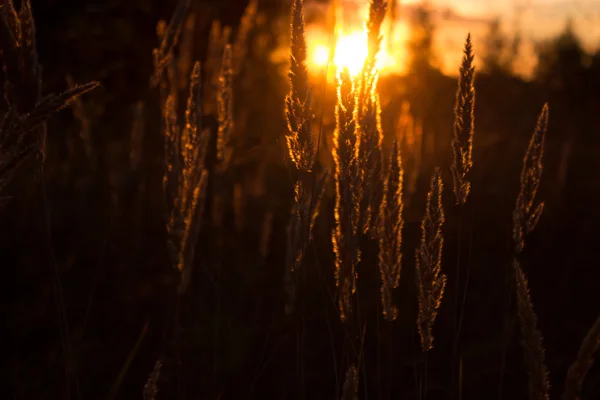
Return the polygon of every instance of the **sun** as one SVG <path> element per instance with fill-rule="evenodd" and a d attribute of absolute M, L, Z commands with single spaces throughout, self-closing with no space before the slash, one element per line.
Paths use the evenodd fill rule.
<path fill-rule="evenodd" d="M 339 34 L 335 46 L 333 53 L 333 64 L 338 72 L 346 67 L 353 77 L 360 74 L 368 54 L 368 45 L 367 36 L 363 29 L 361 30 L 342 34 Z M 330 51 L 328 45 L 320 40 L 312 40 L 310 53 L 311 55 L 311 64 L 318 69 L 322 69 L 326 68 L 330 59 Z M 394 59 L 387 54 L 384 43 L 383 42 L 377 58 L 376 68 L 380 70 L 391 66 Z"/>
<path fill-rule="evenodd" d="M 363 32 L 356 32 L 346 35 L 342 35 L 338 40 L 335 48 L 334 59 L 334 63 L 338 70 L 346 68 L 350 71 L 351 75 L 355 76 L 359 74 L 363 66 L 368 54 L 368 47 L 366 34 Z"/>
<path fill-rule="evenodd" d="M 368 53 L 367 39 L 364 32 L 354 32 L 352 33 L 339 36 L 333 54 L 333 63 L 337 70 L 348 68 L 351 74 L 355 76 L 359 74 L 363 66 Z M 323 43 L 314 43 L 312 50 L 312 64 L 317 67 L 322 68 L 326 67 L 330 59 L 330 51 L 328 46 Z"/>

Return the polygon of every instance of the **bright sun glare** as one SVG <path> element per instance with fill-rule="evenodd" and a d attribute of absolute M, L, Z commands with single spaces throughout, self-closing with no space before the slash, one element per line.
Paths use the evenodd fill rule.
<path fill-rule="evenodd" d="M 365 32 L 354 32 L 346 35 L 340 35 L 336 44 L 333 62 L 336 68 L 340 70 L 344 68 L 348 68 L 351 74 L 355 76 L 359 74 L 362 68 L 368 52 L 367 38 Z M 312 53 L 312 60 L 315 66 L 322 68 L 326 67 L 329 59 L 329 49 L 327 45 L 321 43 L 315 44 Z M 383 49 L 378 56 L 378 67 L 382 67 L 387 59 L 387 55 Z"/>
<path fill-rule="evenodd" d="M 353 8 L 348 5 L 342 7 L 338 5 L 335 11 L 335 26 L 333 27 L 324 22 L 316 22 L 307 25 L 306 36 L 309 55 L 309 67 L 313 73 L 322 72 L 328 67 L 338 72 L 347 67 L 353 77 L 359 75 L 363 67 L 368 54 L 368 40 L 365 28 L 365 21 L 368 17 L 369 0 L 355 0 Z M 386 18 L 381 28 L 382 36 L 381 46 L 377 55 L 376 68 L 380 74 L 396 73 L 401 74 L 405 69 L 405 62 L 406 42 L 409 37 L 409 29 L 406 22 Z M 332 42 L 331 29 L 336 29 L 336 40 Z M 327 73 L 328 80 L 336 75 Z M 334 49 L 330 48 L 334 42 Z"/>

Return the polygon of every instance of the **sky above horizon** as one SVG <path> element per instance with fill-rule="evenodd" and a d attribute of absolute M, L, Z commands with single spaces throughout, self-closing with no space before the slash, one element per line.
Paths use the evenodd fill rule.
<path fill-rule="evenodd" d="M 462 54 L 462 49 L 467 32 L 472 34 L 477 64 L 481 65 L 480 55 L 491 21 L 496 18 L 500 18 L 502 31 L 510 40 L 518 27 L 522 39 L 518 58 L 514 66 L 514 72 L 524 77 L 530 77 L 537 63 L 536 45 L 540 42 L 555 37 L 563 31 L 568 20 L 572 20 L 574 29 L 585 49 L 591 52 L 600 48 L 600 0 L 406 0 L 398 0 L 400 7 L 396 22 L 398 26 L 392 40 L 392 47 L 398 49 L 406 48 L 406 41 L 410 36 L 407 26 L 407 17 L 416 4 L 428 2 L 434 12 L 433 17 L 435 32 L 433 47 L 435 57 L 434 64 L 448 75 L 456 75 Z M 363 27 L 362 15 L 367 13 L 369 0 L 338 0 L 343 13 L 357 17 L 360 22 L 352 22 L 360 31 Z M 393 56 L 397 58 L 392 70 L 401 73 L 406 64 L 402 50 L 397 50 Z M 326 32 L 322 30 L 316 34 L 326 46 Z M 326 14 L 326 7 L 315 13 L 322 16 Z"/>
<path fill-rule="evenodd" d="M 563 29 L 568 18 L 572 18 L 575 22 L 574 27 L 586 48 L 591 49 L 596 48 L 600 42 L 600 0 L 430 0 L 431 4 L 442 8 L 447 7 L 453 10 L 458 14 L 466 17 L 481 18 L 487 18 L 497 16 L 502 19 L 507 31 L 511 30 L 518 18 L 520 19 L 520 27 L 525 37 L 536 40 L 547 38 L 555 35 Z M 418 3 L 421 0 L 399 0 L 405 4 Z"/>
<path fill-rule="evenodd" d="M 442 69 L 449 73 L 455 69 L 454 65 L 460 62 L 460 49 L 467 30 L 473 34 L 476 48 L 487 32 L 488 26 L 484 21 L 497 17 L 501 19 L 502 30 L 510 36 L 518 25 L 523 39 L 520 58 L 515 67 L 518 74 L 528 77 L 532 72 L 536 62 L 535 43 L 554 37 L 562 32 L 568 19 L 572 19 L 574 30 L 581 40 L 583 46 L 590 52 L 600 48 L 600 0 L 429 0 L 434 7 L 440 9 L 449 8 L 460 18 L 439 21 L 437 25 L 438 34 L 437 41 L 438 50 L 449 49 L 441 58 Z M 400 0 L 401 4 L 421 3 L 421 0 Z"/>

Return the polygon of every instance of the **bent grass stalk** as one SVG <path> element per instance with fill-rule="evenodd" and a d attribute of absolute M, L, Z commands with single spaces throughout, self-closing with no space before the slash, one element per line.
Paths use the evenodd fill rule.
<path fill-rule="evenodd" d="M 474 118 L 475 96 L 474 80 L 475 76 L 475 68 L 473 64 L 474 56 L 470 32 L 466 38 L 461 65 L 459 69 L 459 79 L 455 102 L 452 146 L 453 152 L 453 163 L 451 169 L 453 180 L 453 188 L 459 210 L 459 228 L 457 246 L 456 279 L 454 298 L 455 315 L 454 340 L 452 352 L 452 380 L 454 385 L 455 365 L 468 290 L 468 286 L 470 274 L 470 260 L 467 266 L 463 291 L 462 301 L 459 305 L 461 272 L 461 256 L 463 225 L 463 219 L 466 203 L 471 190 L 470 173 L 473 165 L 472 156 L 473 141 L 475 130 Z"/>
<path fill-rule="evenodd" d="M 548 400 L 550 387 L 547 368 L 545 364 L 545 352 L 542 342 L 542 336 L 537 327 L 537 317 L 534 311 L 528 287 L 527 278 L 521 267 L 519 256 L 524 249 L 525 241 L 525 236 L 531 233 L 539 220 L 544 206 L 544 202 L 537 202 L 536 197 L 540 183 L 543 166 L 543 157 L 545 137 L 548 124 L 548 105 L 545 104 L 538 119 L 537 125 L 530 140 L 528 148 L 524 158 L 520 181 L 520 190 L 513 214 L 513 231 L 514 253 L 512 264 L 515 277 L 518 315 L 521 327 L 524 356 L 524 363 L 529 376 L 529 400 Z"/>

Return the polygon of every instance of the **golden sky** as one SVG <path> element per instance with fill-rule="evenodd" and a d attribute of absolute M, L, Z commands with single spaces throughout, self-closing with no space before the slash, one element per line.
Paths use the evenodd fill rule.
<path fill-rule="evenodd" d="M 534 47 L 535 43 L 552 37 L 558 34 L 564 29 L 567 19 L 571 18 L 574 22 L 575 30 L 588 50 L 595 50 L 600 42 L 600 0 L 429 0 L 436 29 L 434 48 L 437 55 L 437 65 L 447 74 L 454 75 L 460 62 L 462 48 L 465 36 L 470 32 L 473 38 L 476 56 L 479 47 L 488 30 L 490 21 L 497 17 L 501 19 L 502 30 L 510 37 L 518 27 L 522 35 L 521 58 L 515 68 L 520 75 L 527 76 L 532 72 L 536 62 Z M 421 0 L 400 0 L 400 17 L 394 40 L 396 50 L 403 47 L 401 42 L 407 38 L 406 15 L 410 13 Z M 354 14 L 366 15 L 369 0 L 338 0 L 342 5 L 343 13 L 350 14 L 355 10 Z M 308 22 L 309 46 L 311 41 L 310 35 L 321 38 L 322 43 L 326 38 L 322 23 L 315 24 L 316 34 Z M 322 8 L 314 13 L 323 17 L 326 13 L 326 6 L 320 2 Z M 399 60 L 392 68 L 402 69 L 401 55 Z M 321 49 L 321 58 L 326 58 L 326 50 Z M 354 23 L 362 31 L 362 21 Z"/>
<path fill-rule="evenodd" d="M 521 28 L 526 36 L 537 39 L 547 37 L 555 34 L 563 28 L 567 18 L 573 18 L 576 22 L 575 27 L 585 44 L 589 47 L 596 46 L 600 41 L 600 29 L 598 22 L 600 22 L 600 0 L 429 0 L 434 5 L 440 8 L 449 7 L 460 15 L 477 17 L 498 16 L 502 18 L 509 24 L 515 23 L 519 20 Z M 419 3 L 415 0 L 405 0 L 404 4 Z"/>
<path fill-rule="evenodd" d="M 510 35 L 518 26 L 524 40 L 521 50 L 522 58 L 516 67 L 519 73 L 525 76 L 529 75 L 535 65 L 535 57 L 534 46 L 536 42 L 553 37 L 564 29 L 567 19 L 571 18 L 574 22 L 574 28 L 586 49 L 592 51 L 598 48 L 600 43 L 600 0 L 429 0 L 435 9 L 451 9 L 455 18 L 441 19 L 437 21 L 438 34 L 437 43 L 438 52 L 444 54 L 440 61 L 445 72 L 450 73 L 460 59 L 460 54 L 456 54 L 467 30 L 473 34 L 475 49 L 487 31 L 487 25 L 481 21 L 497 17 L 501 18 L 503 31 Z M 404 4 L 420 3 L 418 0 L 404 0 Z"/>

